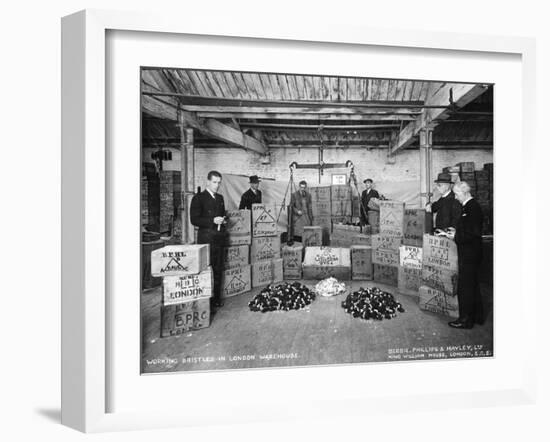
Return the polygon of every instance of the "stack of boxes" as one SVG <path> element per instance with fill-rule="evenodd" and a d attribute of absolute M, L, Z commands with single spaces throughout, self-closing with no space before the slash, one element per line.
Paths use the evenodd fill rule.
<path fill-rule="evenodd" d="M 143 227 L 150 231 L 158 232 L 160 225 L 160 201 L 159 197 L 160 187 L 160 182 L 156 173 L 150 173 L 141 176 L 141 223 Z"/>
<path fill-rule="evenodd" d="M 250 246 L 252 241 L 251 230 L 251 210 L 233 210 L 227 212 L 227 222 L 226 226 L 227 238 L 227 245 L 224 249 L 224 271 L 222 277 L 222 298 L 234 296 L 251 290 Z"/>
<path fill-rule="evenodd" d="M 380 233 L 372 236 L 372 248 L 374 268 L 374 281 L 397 287 L 398 283 L 399 248 L 402 244 L 404 228 L 405 204 L 402 202 L 385 200 L 380 202 Z"/>
<path fill-rule="evenodd" d="M 304 226 L 303 231 L 302 237 L 302 241 L 305 247 L 316 246 L 323 246 L 323 228 L 320 226 Z"/>
<path fill-rule="evenodd" d="M 210 299 L 212 295 L 213 280 L 209 257 L 209 245 L 171 245 L 152 251 L 151 256 L 151 275 L 162 278 L 161 327 L 161 337 L 177 336 L 187 331 L 204 328 L 210 326 Z"/>
<path fill-rule="evenodd" d="M 172 230 L 174 220 L 177 216 L 177 212 L 180 207 L 181 201 L 181 171 L 160 171 L 160 232 L 168 232 Z"/>
<path fill-rule="evenodd" d="M 340 224 L 333 224 L 333 228 L 332 233 L 330 239 L 330 243 L 332 247 L 350 247 L 355 244 L 356 244 L 357 238 L 361 233 L 361 229 L 359 226 Z M 363 244 L 367 240 L 363 237 L 361 244 Z"/>
<path fill-rule="evenodd" d="M 470 187 L 472 195 L 480 205 L 483 213 L 483 235 L 493 235 L 493 163 L 486 163 L 482 170 L 475 170 L 475 163 L 471 162 L 462 162 L 454 166 L 447 167 L 443 168 L 443 172 L 450 173 L 452 182 L 463 181 L 467 183 Z"/>
<path fill-rule="evenodd" d="M 401 293 L 417 297 L 421 283 L 422 257 L 423 235 L 432 230 L 431 216 L 422 209 L 405 209 L 404 216 L 402 245 L 399 250 L 398 287 Z"/>
<path fill-rule="evenodd" d="M 331 230 L 331 190 L 330 186 L 320 186 L 311 188 L 313 223 L 316 226 L 320 226 L 322 230 L 323 245 L 328 245 L 329 237 Z"/>
<path fill-rule="evenodd" d="M 289 279 L 294 280 L 298 279 L 302 279 L 302 268 L 303 252 L 304 248 L 301 243 L 296 242 L 291 245 L 285 244 L 282 248 L 283 270 L 283 275 L 285 280 Z"/>
<path fill-rule="evenodd" d="M 440 237 L 426 234 L 423 239 L 422 262 L 422 275 L 421 280 L 422 284 L 419 290 L 419 302 L 420 308 L 426 310 L 446 315 L 454 318 L 458 318 L 458 301 L 456 292 L 458 277 L 458 257 L 456 245 L 454 241 L 444 237 Z"/>
<path fill-rule="evenodd" d="M 351 190 L 349 186 L 345 185 L 333 185 L 331 188 L 331 216 L 333 224 L 340 223 L 346 223 L 351 222 L 351 213 L 352 209 L 351 196 Z"/>
<path fill-rule="evenodd" d="M 274 205 L 256 204 L 252 204 L 252 234 L 251 257 L 252 287 L 256 287 L 282 281 L 283 277 L 283 260 L 281 257 L 281 244 L 277 226 L 277 209 Z"/>

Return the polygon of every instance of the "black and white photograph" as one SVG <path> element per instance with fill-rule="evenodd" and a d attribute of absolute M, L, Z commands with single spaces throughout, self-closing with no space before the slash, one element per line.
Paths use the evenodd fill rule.
<path fill-rule="evenodd" d="M 389 363 L 493 357 L 493 183 L 493 84 L 370 77 L 367 71 L 351 77 L 273 72 L 214 71 L 184 67 L 142 66 L 141 71 L 141 294 L 141 374 L 373 363 Z"/>

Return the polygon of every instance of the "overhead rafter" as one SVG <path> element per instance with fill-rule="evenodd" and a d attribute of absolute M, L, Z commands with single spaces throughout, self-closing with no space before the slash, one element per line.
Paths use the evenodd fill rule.
<path fill-rule="evenodd" d="M 267 146 L 260 141 L 234 128 L 220 122 L 214 119 L 200 119 L 196 114 L 179 109 L 170 97 L 159 98 L 142 94 L 142 101 L 143 109 L 148 113 L 159 118 L 174 120 L 198 130 L 204 135 L 227 143 L 231 145 L 243 148 L 264 155 L 268 152 Z"/>
<path fill-rule="evenodd" d="M 391 153 L 394 154 L 412 143 L 421 130 L 429 126 L 434 127 L 441 121 L 449 117 L 451 113 L 471 102 L 487 90 L 488 86 L 477 84 L 466 84 L 446 83 L 438 87 L 437 91 L 429 91 L 426 101 L 427 105 L 449 106 L 446 108 L 428 108 L 423 110 L 421 115 L 402 129 L 391 148 Z M 451 95 L 453 100 L 452 107 L 450 101 Z"/>

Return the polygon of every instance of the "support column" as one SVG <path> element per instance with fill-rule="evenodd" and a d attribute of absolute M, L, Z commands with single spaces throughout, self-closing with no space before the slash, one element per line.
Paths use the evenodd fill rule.
<path fill-rule="evenodd" d="M 419 142 L 420 148 L 420 202 L 422 209 L 429 202 L 431 201 L 432 177 L 432 154 L 433 132 L 433 128 L 425 128 L 420 130 L 419 134 L 420 138 Z"/>
<path fill-rule="evenodd" d="M 186 236 L 182 236 L 189 243 L 193 243 L 195 238 L 194 237 L 195 227 L 191 224 L 190 215 L 189 217 L 191 201 L 194 195 L 195 189 L 195 168 L 194 145 L 194 129 L 190 128 L 186 128 L 185 132 L 186 134 L 186 143 L 187 169 L 186 173 L 187 179 L 187 185 L 184 200 L 185 205 L 183 206 L 187 211 L 187 216 L 183 219 L 187 222 L 181 224 L 186 224 Z"/>

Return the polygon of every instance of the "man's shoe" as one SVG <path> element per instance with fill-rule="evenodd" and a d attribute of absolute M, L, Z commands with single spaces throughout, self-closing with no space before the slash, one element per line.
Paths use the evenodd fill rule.
<path fill-rule="evenodd" d="M 214 304 L 214 306 L 218 309 L 224 306 L 224 302 L 220 300 L 221 301 L 216 301 Z"/>

